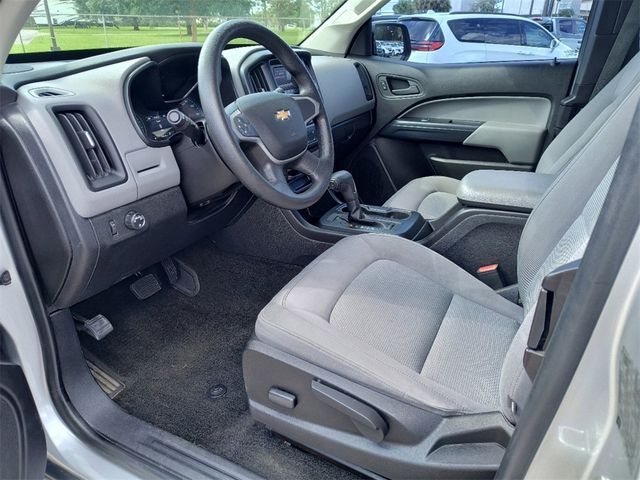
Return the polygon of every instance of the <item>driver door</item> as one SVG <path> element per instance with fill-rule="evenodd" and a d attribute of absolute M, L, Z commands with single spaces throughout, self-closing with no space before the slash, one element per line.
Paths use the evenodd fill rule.
<path fill-rule="evenodd" d="M 0 479 L 21 479 L 44 478 L 47 459 L 47 450 L 44 432 L 34 403 L 21 367 L 15 364 L 3 363 L 0 367 Z M 6 335 L 2 335 L 3 347 L 6 340 Z"/>

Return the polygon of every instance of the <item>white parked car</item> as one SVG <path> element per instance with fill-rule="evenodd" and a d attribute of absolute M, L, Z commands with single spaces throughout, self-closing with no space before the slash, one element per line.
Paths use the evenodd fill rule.
<path fill-rule="evenodd" d="M 532 19 L 554 34 L 562 43 L 572 48 L 577 52 L 579 51 L 586 28 L 586 21 L 580 18 L 560 17 L 533 17 Z"/>
<path fill-rule="evenodd" d="M 564 58 L 576 57 L 576 53 L 573 49 L 563 44 L 553 35 L 534 21 L 514 15 L 473 13 L 469 14 L 441 13 L 426 13 L 401 16 L 397 21 L 406 25 L 410 34 L 412 49 L 409 61 L 423 63 L 456 63 Z"/>

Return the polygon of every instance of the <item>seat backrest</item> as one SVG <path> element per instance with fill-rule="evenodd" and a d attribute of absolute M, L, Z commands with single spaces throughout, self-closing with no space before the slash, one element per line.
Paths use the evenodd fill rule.
<path fill-rule="evenodd" d="M 612 79 L 566 126 L 551 143 L 544 152 L 535 171 L 540 173 L 553 174 L 558 174 L 590 140 L 592 136 L 598 132 L 620 104 L 626 101 L 640 78 L 640 55 L 637 54 L 625 67 L 621 72 Z"/>
<path fill-rule="evenodd" d="M 518 252 L 518 274 L 519 288 L 525 315 L 524 320 L 513 341 L 503 365 L 500 387 L 501 402 L 503 413 L 512 422 L 516 421 L 518 409 L 522 407 L 528 395 L 531 384 L 523 369 L 523 355 L 542 281 L 551 271 L 565 264 L 582 257 L 605 198 L 640 98 L 640 55 L 636 56 L 618 76 L 593 99 L 606 113 L 606 119 L 599 114 L 594 124 L 590 124 L 585 116 L 577 117 L 566 127 L 574 130 L 576 122 L 585 129 L 588 141 L 580 141 L 580 146 L 565 144 L 566 152 L 571 154 L 564 167 L 532 213 L 523 231 Z M 622 102 L 618 97 L 616 88 L 625 91 Z M 594 110 L 585 108 L 581 113 L 594 114 Z"/>

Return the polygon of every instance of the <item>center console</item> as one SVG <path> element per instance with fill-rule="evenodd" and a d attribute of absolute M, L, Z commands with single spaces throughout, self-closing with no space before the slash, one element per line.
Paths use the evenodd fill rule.
<path fill-rule="evenodd" d="M 360 203 L 353 178 L 347 171 L 334 172 L 329 187 L 329 196 L 312 211 L 288 213 L 290 224 L 304 235 L 317 241 L 334 243 L 345 236 L 366 233 L 380 233 L 396 235 L 413 240 L 439 253 L 495 288 L 517 283 L 517 271 L 516 258 L 520 236 L 529 215 L 556 177 L 532 172 L 484 170 L 468 173 L 459 184 L 455 205 L 438 218 L 424 219 L 418 212 L 393 208 L 365 205 Z M 492 267 L 493 278 L 490 282 L 483 273 L 488 267 Z"/>
<path fill-rule="evenodd" d="M 330 181 L 329 190 L 340 203 L 325 213 L 318 222 L 318 226 L 322 229 L 348 235 L 364 233 L 383 233 L 397 235 L 405 238 L 417 240 L 426 236 L 432 232 L 432 228 L 418 212 L 386 207 L 364 205 L 360 204 L 354 180 L 350 173 L 346 171 L 338 171 L 333 174 Z"/>

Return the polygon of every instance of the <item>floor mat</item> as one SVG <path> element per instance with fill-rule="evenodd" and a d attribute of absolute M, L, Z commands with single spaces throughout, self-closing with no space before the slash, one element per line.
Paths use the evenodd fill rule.
<path fill-rule="evenodd" d="M 126 411 L 148 422 L 233 461 L 268 478 L 356 478 L 354 474 L 318 457 L 295 448 L 251 419 L 243 384 L 241 360 L 243 350 L 253 331 L 256 317 L 261 308 L 299 271 L 300 267 L 243 256 L 221 253 L 208 241 L 184 252 L 177 257 L 197 271 L 201 284 L 200 293 L 191 299 L 168 287 L 146 300 L 136 300 L 129 290 L 129 280 L 77 306 L 78 313 L 90 316 L 101 312 L 114 324 L 114 331 L 99 343 L 85 334 L 80 335 L 83 346 L 116 373 L 127 387 L 114 400 Z M 227 388 L 226 395 L 214 399 L 212 388 L 221 384 Z"/>

